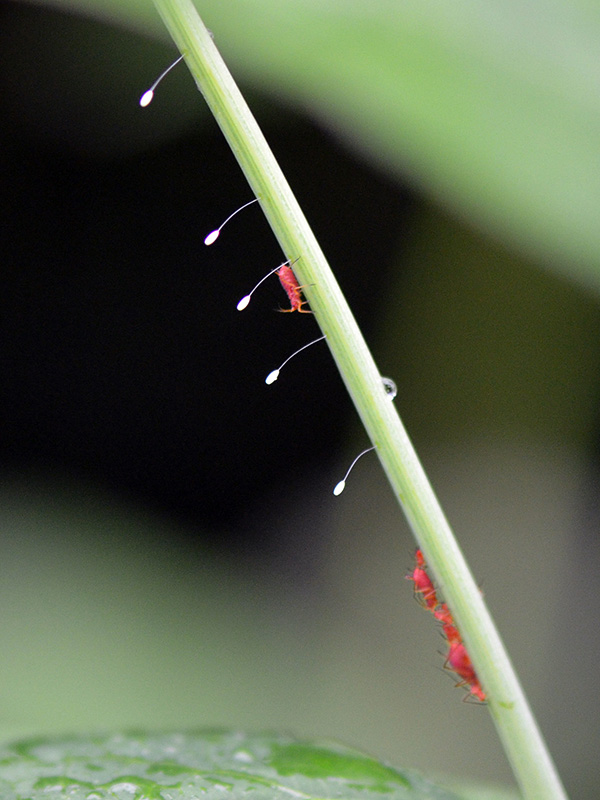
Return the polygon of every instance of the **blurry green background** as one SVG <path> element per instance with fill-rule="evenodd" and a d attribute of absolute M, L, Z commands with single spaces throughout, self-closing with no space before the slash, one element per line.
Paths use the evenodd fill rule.
<path fill-rule="evenodd" d="M 0 3 L 2 217 L 0 579 L 0 735 L 142 726 L 159 728 L 223 724 L 335 737 L 402 765 L 485 780 L 511 781 L 487 710 L 464 704 L 442 667 L 442 641 L 403 580 L 412 563 L 413 541 L 374 458 L 363 458 L 339 500 L 330 491 L 366 440 L 324 348 L 306 352 L 268 389 L 263 378 L 297 347 L 319 334 L 311 318 L 273 314 L 283 299 L 276 281 L 266 283 L 243 316 L 234 305 L 282 256 L 256 206 L 240 214 L 210 251 L 202 238 L 251 194 L 183 65 L 169 75 L 146 111 L 137 106 L 139 96 L 176 55 L 150 2 Z M 592 2 L 322 2 L 198 2 L 197 4 L 261 125 L 329 258 L 381 367 L 400 386 L 396 402 L 495 617 L 572 798 L 597 797 L 600 704 L 598 693 L 600 309 L 600 9 Z"/>

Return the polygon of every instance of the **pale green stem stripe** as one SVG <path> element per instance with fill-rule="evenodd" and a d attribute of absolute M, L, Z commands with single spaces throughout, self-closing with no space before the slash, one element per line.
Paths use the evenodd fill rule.
<path fill-rule="evenodd" d="M 241 166 L 288 260 L 301 259 L 293 266 L 312 309 L 364 425 L 418 541 L 454 615 L 488 699 L 488 705 L 524 797 L 530 800 L 561 800 L 567 797 L 495 626 L 392 402 L 388 399 L 379 372 L 327 262 L 259 128 L 190 0 L 153 0 Z"/>

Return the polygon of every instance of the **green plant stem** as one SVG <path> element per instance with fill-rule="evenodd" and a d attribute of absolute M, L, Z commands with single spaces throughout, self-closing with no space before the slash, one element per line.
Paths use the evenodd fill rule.
<path fill-rule="evenodd" d="M 386 395 L 379 372 L 331 270 L 264 137 L 190 0 L 154 0 L 162 19 L 186 61 L 199 88 L 228 141 L 288 260 L 300 257 L 294 268 L 341 374 L 401 506 L 454 615 L 488 699 L 489 708 L 523 794 L 529 800 L 562 800 L 567 797 L 504 647 L 475 582 L 393 404 Z"/>

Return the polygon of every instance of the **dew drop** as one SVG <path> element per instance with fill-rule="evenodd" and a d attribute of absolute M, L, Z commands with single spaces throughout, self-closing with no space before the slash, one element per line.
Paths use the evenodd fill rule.
<path fill-rule="evenodd" d="M 397 387 L 395 382 L 391 378 L 385 377 L 381 378 L 385 390 L 389 400 L 393 401 L 397 395 Z"/>

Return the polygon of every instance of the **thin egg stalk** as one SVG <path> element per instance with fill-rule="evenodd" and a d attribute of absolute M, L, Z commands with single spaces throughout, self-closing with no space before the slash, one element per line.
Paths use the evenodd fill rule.
<path fill-rule="evenodd" d="M 371 451 L 376 449 L 376 446 L 371 446 L 360 453 L 356 457 L 351 464 L 346 473 L 343 479 L 337 483 L 333 490 L 333 495 L 338 496 L 344 491 L 346 484 L 348 478 L 355 465 L 362 456 Z"/>
<path fill-rule="evenodd" d="M 259 286 L 273 274 L 279 270 L 282 265 L 279 265 L 266 274 L 254 287 L 248 294 L 241 298 L 236 307 L 238 311 L 244 310 L 249 304 L 253 294 Z"/>
<path fill-rule="evenodd" d="M 204 244 L 208 246 L 213 244 L 218 238 L 223 227 L 235 216 L 244 209 L 254 203 L 258 202 L 258 198 L 254 198 L 253 200 L 249 201 L 241 206 L 224 220 L 224 222 L 216 229 L 210 232 L 204 239 Z"/>
<path fill-rule="evenodd" d="M 324 340 L 327 337 L 324 335 L 317 338 L 306 344 L 294 352 L 280 365 L 280 367 L 270 372 L 265 380 L 266 385 L 270 385 L 278 379 L 280 372 L 289 361 L 301 352 L 306 349 L 319 342 Z"/>
<path fill-rule="evenodd" d="M 138 104 L 142 107 L 146 107 L 153 101 L 154 93 L 158 85 L 162 80 L 185 56 L 181 55 L 157 78 L 157 80 L 152 85 L 141 97 Z"/>

